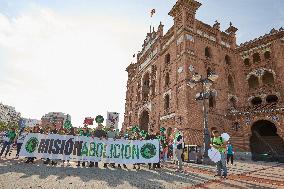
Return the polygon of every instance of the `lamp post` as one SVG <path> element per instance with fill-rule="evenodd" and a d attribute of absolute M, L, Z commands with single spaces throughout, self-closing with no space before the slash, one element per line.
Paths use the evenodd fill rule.
<path fill-rule="evenodd" d="M 210 88 L 214 82 L 218 79 L 218 75 L 213 72 L 208 73 L 207 77 L 203 77 L 203 76 L 197 73 L 192 65 L 190 65 L 189 69 L 192 74 L 192 78 L 189 80 L 187 85 L 191 87 L 191 88 L 195 88 L 198 84 L 200 84 L 202 88 L 201 92 L 196 94 L 196 100 L 202 100 L 203 102 L 203 114 L 204 140 L 204 146 L 203 163 L 207 164 L 211 164 L 212 163 L 209 159 L 208 155 L 208 151 L 210 147 L 210 135 L 208 125 L 208 115 L 206 103 L 206 99 L 209 99 L 211 95 L 216 95 Z"/>

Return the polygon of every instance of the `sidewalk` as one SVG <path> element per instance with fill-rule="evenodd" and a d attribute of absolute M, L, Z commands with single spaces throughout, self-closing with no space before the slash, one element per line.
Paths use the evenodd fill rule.
<path fill-rule="evenodd" d="M 242 161 L 238 161 L 233 165 L 228 165 L 228 179 L 222 179 L 217 177 L 205 182 L 201 184 L 198 184 L 192 187 L 187 187 L 190 188 L 250 188 L 284 188 L 284 163 L 268 162 L 262 162 Z M 185 170 L 188 175 L 199 172 L 197 173 L 204 176 L 208 175 L 212 176 L 215 175 L 215 167 L 213 166 L 196 164 L 188 163 L 184 163 Z"/>

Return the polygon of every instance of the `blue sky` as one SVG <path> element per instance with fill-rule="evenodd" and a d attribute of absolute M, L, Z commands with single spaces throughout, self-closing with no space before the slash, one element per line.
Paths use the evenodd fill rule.
<path fill-rule="evenodd" d="M 116 111 L 121 113 L 121 120 L 123 120 L 127 74 L 124 69 L 133 61 L 132 55 L 141 49 L 142 43 L 151 23 L 156 29 L 160 21 L 164 23 L 166 31 L 173 23 L 172 19 L 168 14 L 171 8 L 175 4 L 176 0 L 45 0 L 0 0 L 0 101 L 14 106 L 26 117 L 39 119 L 44 114 L 50 111 L 61 111 L 71 114 L 73 121 L 77 127 L 82 123 L 84 116 L 94 116 L 98 114 L 106 115 L 106 111 Z M 229 25 L 230 20 L 239 29 L 237 36 L 238 43 L 249 40 L 269 32 L 273 27 L 277 29 L 284 26 L 284 0 L 199 0 L 203 4 L 197 12 L 197 19 L 211 25 L 217 20 L 221 23 L 221 27 L 224 31 Z M 149 18 L 151 8 L 156 8 L 156 14 L 153 19 Z"/>

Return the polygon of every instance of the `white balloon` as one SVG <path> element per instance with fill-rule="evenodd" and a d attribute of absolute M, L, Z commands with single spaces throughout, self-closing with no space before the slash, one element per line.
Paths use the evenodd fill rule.
<path fill-rule="evenodd" d="M 216 149 L 212 147 L 212 148 L 208 150 L 208 155 L 211 160 L 216 163 L 220 161 L 221 159 L 221 153 Z"/>
<path fill-rule="evenodd" d="M 223 138 L 225 142 L 229 141 L 230 137 L 229 134 L 225 133 L 224 133 L 222 134 L 221 135 L 222 139 Z"/>

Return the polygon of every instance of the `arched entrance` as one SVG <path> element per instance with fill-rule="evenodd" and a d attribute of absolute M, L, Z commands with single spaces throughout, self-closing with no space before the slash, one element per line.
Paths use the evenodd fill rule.
<path fill-rule="evenodd" d="M 149 115 L 148 111 L 144 110 L 141 114 L 140 116 L 139 123 L 140 129 L 148 132 L 149 126 Z"/>
<path fill-rule="evenodd" d="M 274 123 L 271 122 L 267 120 L 259 120 L 252 125 L 251 130 L 252 134 L 250 140 L 250 146 L 252 154 L 252 159 L 256 161 L 278 161 L 279 157 L 284 153 L 284 145 L 283 140 L 277 133 L 277 128 Z"/>

